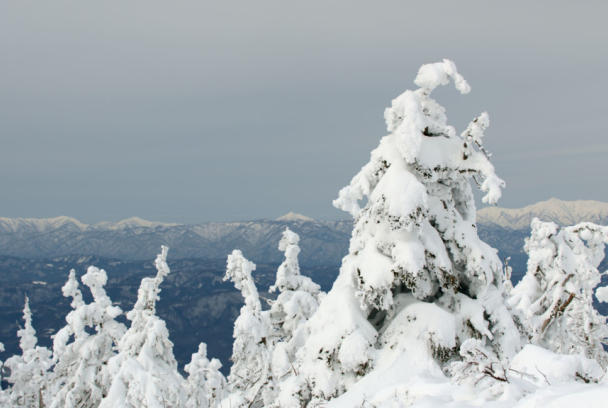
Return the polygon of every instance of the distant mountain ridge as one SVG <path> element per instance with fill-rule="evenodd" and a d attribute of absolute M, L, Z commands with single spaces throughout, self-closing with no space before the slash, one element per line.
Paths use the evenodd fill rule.
<path fill-rule="evenodd" d="M 40 231 L 42 232 L 63 227 L 67 225 L 76 230 L 84 231 L 94 229 L 106 229 L 113 230 L 131 228 L 151 228 L 177 226 L 181 224 L 154 222 L 144 220 L 138 217 L 133 217 L 117 222 L 101 222 L 93 224 L 85 224 L 74 218 L 65 216 L 56 217 L 47 219 L 25 218 L 10 218 L 0 217 L 0 231 L 4 232 L 9 231 L 16 232 L 20 230 Z"/>
<path fill-rule="evenodd" d="M 549 199 L 551 200 L 544 201 L 518 209 L 508 209 L 497 207 L 487 207 L 478 211 L 477 216 L 477 222 L 486 226 L 497 226 L 512 230 L 528 229 L 533 218 L 537 217 L 543 221 L 552 221 L 561 226 L 571 225 L 582 222 L 591 222 L 604 225 L 608 224 L 608 203 L 590 200 L 564 201 L 554 198 Z"/>
<path fill-rule="evenodd" d="M 283 255 L 277 248 L 282 233 L 287 227 L 301 235 L 301 250 L 300 261 L 303 265 L 340 265 L 342 259 L 347 253 L 352 230 L 352 220 L 332 221 L 322 221 L 294 213 L 289 213 L 275 220 L 266 220 L 220 223 L 216 222 L 194 225 L 171 224 L 148 221 L 135 217 L 118 222 L 105 222 L 88 225 L 69 217 L 59 217 L 48 219 L 22 219 L 0 218 L 0 255 L 12 256 L 29 259 L 39 259 L 70 255 L 90 255 L 125 260 L 149 260 L 155 258 L 161 244 L 171 247 L 171 259 L 205 258 L 210 259 L 224 259 L 234 249 L 241 249 L 245 256 L 257 263 L 281 263 Z M 608 225 L 608 204 L 596 201 L 576 201 L 572 202 L 552 199 L 519 209 L 505 209 L 498 207 L 488 207 L 478 211 L 477 221 L 480 238 L 501 251 L 501 255 L 522 253 L 524 238 L 529 235 L 531 221 L 535 216 L 545 221 L 553 221 L 563 226 L 585 221 Z"/>
<path fill-rule="evenodd" d="M 301 235 L 301 264 L 306 265 L 339 265 L 347 250 L 352 228 L 352 221 L 320 221 L 291 212 L 277 220 L 267 220 L 221 223 L 216 222 L 194 225 L 170 224 L 148 221 L 138 218 L 132 218 L 115 223 L 106 222 L 88 225 L 69 217 L 59 217 L 48 219 L 20 219 L 0 218 L 0 255 L 12 256 L 30 259 L 37 259 L 77 254 L 90 255 L 126 260 L 145 260 L 154 259 L 161 245 L 168 245 L 171 249 L 171 259 L 201 258 L 223 259 L 235 248 L 241 249 L 246 256 L 255 262 L 281 263 L 283 255 L 277 248 L 282 233 L 287 227 Z"/>

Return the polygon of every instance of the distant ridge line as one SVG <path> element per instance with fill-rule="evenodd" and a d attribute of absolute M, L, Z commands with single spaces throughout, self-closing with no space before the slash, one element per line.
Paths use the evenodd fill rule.
<path fill-rule="evenodd" d="M 133 217 L 117 222 L 110 222 L 108 221 L 89 224 L 84 223 L 72 217 L 66 216 L 60 216 L 51 218 L 14 218 L 0 217 L 0 227 L 16 229 L 22 227 L 28 227 L 40 230 L 48 228 L 56 228 L 67 224 L 71 224 L 75 227 L 82 230 L 93 228 L 113 229 L 136 228 L 154 228 L 160 226 L 165 226 L 167 227 L 181 225 L 176 223 L 167 223 L 147 221 L 138 217 Z"/>
<path fill-rule="evenodd" d="M 546 201 L 542 201 L 519 209 L 511 209 L 496 207 L 487 207 L 482 209 L 477 212 L 477 220 L 478 224 L 492 225 L 513 230 L 528 229 L 533 218 L 536 217 L 546 222 L 551 221 L 556 223 L 561 226 L 571 225 L 583 222 L 591 222 L 599 224 L 606 224 L 608 221 L 608 203 L 598 201 L 588 200 L 566 201 L 552 198 Z"/>
<path fill-rule="evenodd" d="M 189 259 L 193 258 L 224 259 L 234 249 L 241 249 L 245 256 L 257 263 L 279 263 L 283 261 L 283 253 L 276 248 L 283 232 L 287 226 L 301 236 L 301 265 L 340 265 L 343 257 L 347 254 L 353 226 L 353 220 L 329 221 L 316 220 L 299 214 L 289 213 L 276 220 L 264 220 L 220 223 L 216 222 L 190 225 L 153 222 L 134 217 L 118 222 L 105 222 L 88 225 L 69 217 L 58 217 L 47 219 L 22 219 L 0 218 L 0 255 L 31 259 L 53 258 L 68 255 L 90 255 L 123 260 L 154 260 L 161 245 L 167 245 L 171 248 L 169 254 L 170 259 Z M 480 237 L 496 249 L 511 245 L 514 252 L 520 252 L 523 245 L 523 238 L 528 235 L 532 218 L 537 217 L 545 221 L 553 221 L 562 226 L 586 221 L 608 225 L 608 204 L 595 201 L 578 201 L 570 202 L 552 199 L 519 209 L 485 208 L 477 212 L 477 223 Z"/>
<path fill-rule="evenodd" d="M 521 229 L 529 227 L 532 218 L 537 217 L 544 221 L 552 221 L 562 226 L 586 221 L 600 223 L 608 220 L 608 203 L 591 200 L 584 200 L 568 201 L 553 198 L 520 208 L 485 207 L 477 211 L 477 222 L 512 229 Z M 168 223 L 145 220 L 137 216 L 116 222 L 104 221 L 91 224 L 87 224 L 67 215 L 50 218 L 16 218 L 0 217 L 0 233 L 23 226 L 34 228 L 40 231 L 60 227 L 67 224 L 71 224 L 75 227 L 82 230 L 91 229 L 110 229 L 176 227 L 191 227 L 205 225 L 227 225 L 248 223 L 273 222 L 273 220 L 264 219 L 248 221 L 208 222 L 192 224 Z M 349 222 L 350 219 L 335 221 L 327 221 L 317 220 L 304 215 L 290 212 L 274 220 L 283 222 L 287 221 L 331 223 L 340 222 Z"/>

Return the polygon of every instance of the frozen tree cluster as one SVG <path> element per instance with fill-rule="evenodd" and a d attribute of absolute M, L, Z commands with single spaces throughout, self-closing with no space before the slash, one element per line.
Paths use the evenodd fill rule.
<path fill-rule="evenodd" d="M 209 357 L 204 342 L 180 374 L 165 322 L 155 313 L 162 282 L 170 272 L 167 262 L 168 248 L 163 247 L 155 262 L 157 275 L 142 280 L 133 310 L 124 313 L 106 295 L 107 272 L 91 266 L 79 280 L 92 295 L 92 303 L 85 303 L 75 271 L 71 271 L 62 293 L 73 301 L 64 327 L 56 333 L 52 351 L 36 345 L 37 341 L 27 297 L 24 310 L 24 326 L 18 332 L 22 354 L 0 363 L 10 387 L 0 391 L 1 407 L 297 408 L 506 407 L 604 407 L 608 398 L 608 324 L 593 306 L 593 301 L 608 302 L 608 288 L 599 286 L 603 272 L 598 270 L 608 238 L 608 227 L 585 223 L 563 228 L 535 219 L 524 249 L 529 257 L 524 278 L 515 287 L 510 280 L 512 268 L 499 260 L 496 250 L 482 241 L 477 234 L 474 188 L 481 190 L 484 203 L 497 204 L 505 184 L 497 175 L 483 140 L 490 123 L 488 112 L 479 113 L 460 134 L 449 124 L 445 109 L 430 96 L 438 86 L 453 83 L 457 91 L 466 95 L 472 89 L 451 60 L 421 66 L 415 81 L 417 89 L 400 94 L 384 112 L 388 132 L 359 173 L 340 191 L 333 205 L 355 218 L 349 249 L 332 289 L 326 294 L 308 277 L 302 275 L 298 261 L 300 236 L 287 228 L 277 246 L 286 256 L 269 291 L 277 296 L 272 299 L 261 299 L 253 276 L 257 266 L 236 249 L 228 257 L 225 277 L 240 291 L 244 302 L 234 326 L 230 376 L 222 376 L 220 360 Z M 116 320 L 124 314 L 129 327 Z"/>

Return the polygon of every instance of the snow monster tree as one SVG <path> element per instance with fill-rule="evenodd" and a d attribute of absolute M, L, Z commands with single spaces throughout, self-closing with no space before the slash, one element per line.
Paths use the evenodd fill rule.
<path fill-rule="evenodd" d="M 608 241 L 608 227 L 586 222 L 560 229 L 556 223 L 541 221 L 535 217 L 531 224 L 532 229 L 530 238 L 526 238 L 525 250 L 529 256 L 527 273 L 522 280 L 512 291 L 509 303 L 521 311 L 525 318 L 525 324 L 531 336 L 531 342 L 559 354 L 581 354 L 600 363 L 605 369 L 608 364 L 608 353 L 604 352 L 603 344 L 608 344 L 608 326 L 605 318 L 593 306 L 593 292 L 602 279 L 598 267 L 603 259 L 605 245 Z M 603 300 L 600 289 L 599 301 Z"/>
<path fill-rule="evenodd" d="M 482 143 L 482 136 L 490 121 L 486 112 L 475 118 L 460 136 L 448 125 L 445 109 L 429 96 L 436 87 L 453 81 L 457 90 L 466 95 L 471 89 L 450 60 L 421 66 L 415 82 L 420 88 L 415 91 L 407 91 L 395 99 L 384 113 L 389 133 L 371 154 L 371 159 L 339 194 L 333 205 L 350 213 L 355 219 L 349 253 L 344 259 L 336 282 L 308 323 L 309 337 L 297 356 L 298 360 L 293 372 L 303 386 L 292 389 L 293 404 L 317 405 L 348 390 L 352 384 L 377 367 L 394 365 L 400 375 L 415 375 L 423 370 L 438 372 L 459 358 L 459 346 L 470 338 L 478 339 L 500 359 L 511 358 L 520 349 L 520 335 L 503 301 L 502 266 L 495 250 L 479 239 L 476 227 L 476 210 L 471 185 L 472 179 L 485 194 L 483 202 L 495 205 L 505 184 L 496 174 Z M 359 200 L 367 200 L 362 209 Z"/>

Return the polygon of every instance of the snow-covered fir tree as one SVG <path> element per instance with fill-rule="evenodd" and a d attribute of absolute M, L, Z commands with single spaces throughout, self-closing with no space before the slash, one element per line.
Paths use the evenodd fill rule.
<path fill-rule="evenodd" d="M 526 324 L 532 336 L 532 342 L 560 354 L 581 354 L 597 361 L 605 368 L 608 364 L 608 354 L 604 351 L 603 344 L 608 344 L 608 328 L 605 317 L 599 314 L 593 307 L 593 291 L 600 282 L 601 275 L 597 268 L 604 257 L 604 247 L 608 240 L 608 227 L 589 223 L 583 223 L 563 228 L 552 222 L 543 222 L 536 218 L 532 222 L 531 236 L 526 239 L 525 249 L 529 257 L 526 274 L 520 283 L 512 290 L 510 303 L 524 314 Z"/>
<path fill-rule="evenodd" d="M 3 407 L 42 407 L 47 406 L 51 395 L 49 388 L 51 377 L 49 370 L 52 365 L 51 351 L 44 347 L 37 346 L 36 332 L 32 325 L 32 315 L 29 305 L 29 300 L 26 295 L 23 316 L 25 322 L 24 327 L 19 330 L 17 335 L 20 339 L 19 344 L 23 355 L 10 357 L 4 364 L 10 371 L 9 381 L 11 387 L 5 394 Z"/>
<path fill-rule="evenodd" d="M 490 122 L 487 113 L 481 113 L 459 137 L 453 127 L 448 125 L 445 109 L 429 96 L 436 87 L 453 81 L 460 93 L 468 93 L 471 89 L 450 60 L 422 66 L 415 81 L 421 89 L 406 92 L 395 99 L 385 113 L 389 134 L 371 154 L 371 159 L 341 192 L 333 205 L 350 213 L 356 219 L 348 254 L 345 258 L 336 282 L 308 324 L 310 336 L 298 354 L 297 370 L 304 375 L 310 395 L 302 395 L 307 390 L 293 390 L 313 406 L 345 392 L 377 365 L 400 364 L 405 375 L 415 375 L 423 370 L 439 372 L 448 361 L 459 358 L 459 346 L 470 338 L 477 338 L 501 359 L 512 357 L 521 347 L 519 334 L 503 301 L 502 266 L 495 250 L 478 238 L 475 222 L 476 210 L 470 182 L 474 180 L 485 194 L 483 202 L 494 204 L 499 200 L 504 182 L 496 175 L 482 144 L 483 132 Z M 368 201 L 363 209 L 358 202 L 363 199 Z"/>
<path fill-rule="evenodd" d="M 127 315 L 127 319 L 131 321 L 131 325 L 119 342 L 118 354 L 110 359 L 101 374 L 101 382 L 107 390 L 107 394 L 100 404 L 100 408 L 137 408 L 141 407 L 154 408 L 183 407 L 187 400 L 183 377 L 177 372 L 177 363 L 173 354 L 173 344 L 169 339 L 169 335 L 165 322 L 156 315 L 156 302 L 159 298 L 159 286 L 170 271 L 166 261 L 168 248 L 164 245 L 155 262 L 158 273 L 155 278 L 143 278 L 139 289 L 137 301 L 132 309 Z"/>
<path fill-rule="evenodd" d="M 308 335 L 306 324 L 308 320 L 317 310 L 320 298 L 325 294 L 320 291 L 320 286 L 315 283 L 308 277 L 301 275 L 298 261 L 299 247 L 299 235 L 286 228 L 279 244 L 279 249 L 285 253 L 285 260 L 278 269 L 275 284 L 270 288 L 270 292 L 279 291 L 278 298 L 271 303 L 270 316 L 273 327 L 273 353 L 272 366 L 277 385 L 278 393 L 275 403 L 278 406 L 301 405 L 301 395 L 294 396 L 291 390 L 304 387 L 303 379 L 294 367 L 296 353 L 305 342 Z"/>
<path fill-rule="evenodd" d="M 274 401 L 275 387 L 272 369 L 272 347 L 270 334 L 271 324 L 268 311 L 263 312 L 258 291 L 251 274 L 256 268 L 255 264 L 247 260 L 239 250 L 235 250 L 228 256 L 226 275 L 224 279 L 232 281 L 237 289 L 241 291 L 245 304 L 241 309 L 239 317 L 235 320 L 233 352 L 231 359 L 233 364 L 228 378 L 229 386 L 229 391 L 233 394 L 230 400 L 222 404 L 223 407 L 234 406 L 258 407 L 270 405 Z"/>
<path fill-rule="evenodd" d="M 274 335 L 277 341 L 282 344 L 281 351 L 287 353 L 285 362 L 274 364 L 282 367 L 275 367 L 280 371 L 284 370 L 289 371 L 288 367 L 293 361 L 293 353 L 298 350 L 305 341 L 305 324 L 318 308 L 318 300 L 321 295 L 320 286 L 315 283 L 308 277 L 301 275 L 298 261 L 299 247 L 299 235 L 286 228 L 279 244 L 279 249 L 285 253 L 285 261 L 278 267 L 276 282 L 268 291 L 272 292 L 279 291 L 277 299 L 271 303 L 270 315 L 272 324 L 275 329 Z M 279 375 L 284 375 L 284 372 Z"/>
<path fill-rule="evenodd" d="M 198 352 L 193 354 L 190 363 L 185 366 L 185 370 L 189 375 L 186 381 L 186 388 L 188 396 L 186 408 L 215 408 L 226 396 L 226 380 L 222 373 L 219 371 L 222 366 L 221 362 L 215 358 L 210 361 L 207 357 L 207 347 L 205 343 L 200 343 Z"/>
<path fill-rule="evenodd" d="M 126 331 L 125 326 L 113 319 L 123 313 L 119 307 L 113 306 L 103 287 L 107 282 L 107 273 L 91 265 L 81 280 L 89 288 L 93 296 L 93 303 L 87 304 L 83 301 L 74 270 L 71 270 L 68 281 L 62 289 L 64 297 L 72 297 L 72 310 L 66 318 L 68 324 L 55 335 L 53 348 L 55 365 L 53 383 L 53 397 L 50 408 L 85 408 L 98 406 L 104 395 L 99 376 L 100 372 L 111 357 L 115 355 L 114 349 Z M 90 334 L 86 331 L 86 327 L 94 329 L 96 333 Z"/>

